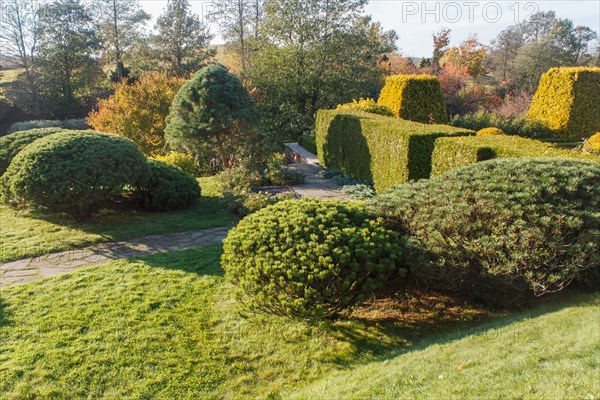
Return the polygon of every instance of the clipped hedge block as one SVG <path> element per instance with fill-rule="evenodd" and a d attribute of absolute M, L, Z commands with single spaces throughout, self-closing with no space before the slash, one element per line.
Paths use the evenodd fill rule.
<path fill-rule="evenodd" d="M 436 139 L 440 137 L 475 135 L 474 131 L 442 125 L 429 125 L 351 110 L 320 110 L 317 114 L 316 131 L 317 154 L 321 164 L 327 168 L 338 170 L 343 174 L 358 180 L 372 182 L 379 193 L 395 185 L 418 179 L 429 178 L 431 170 L 431 157 Z"/>
<path fill-rule="evenodd" d="M 439 82 L 436 77 L 429 75 L 395 75 L 387 78 L 378 100 L 378 104 L 387 107 L 392 111 L 394 116 L 402 119 L 425 123 L 444 123 L 448 122 L 445 99 Z"/>
<path fill-rule="evenodd" d="M 498 158 L 531 157 L 558 157 L 598 161 L 597 157 L 574 151 L 556 148 L 550 144 L 531 139 L 514 136 L 502 135 L 482 135 L 484 136 L 468 137 L 442 138 L 436 140 L 432 158 L 432 167 L 431 176 L 438 176 L 456 168 L 462 167 L 482 161 Z"/>
<path fill-rule="evenodd" d="M 539 87 L 533 98 L 528 114 L 528 118 L 543 122 L 558 136 L 578 139 L 589 136 L 600 129 L 600 68 L 580 67 L 572 67 L 568 68 L 552 68 L 542 76 Z"/>

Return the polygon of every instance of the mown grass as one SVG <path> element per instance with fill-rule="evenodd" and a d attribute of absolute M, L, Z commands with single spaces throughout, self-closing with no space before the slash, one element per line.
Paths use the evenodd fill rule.
<path fill-rule="evenodd" d="M 385 361 L 373 363 L 322 380 L 284 397 L 294 399 L 462 399 L 599 399 L 600 392 L 600 295 L 573 299 L 565 308 L 549 310 L 545 308 L 518 314 L 498 323 L 488 323 L 476 329 L 428 342 L 413 351 Z"/>
<path fill-rule="evenodd" d="M 90 245 L 95 243 L 122 240 L 149 235 L 199 230 L 220 226 L 230 226 L 238 220 L 229 210 L 225 200 L 221 198 L 213 177 L 199 179 L 202 189 L 202 196 L 198 203 L 188 209 L 180 211 L 154 213 L 126 210 L 107 210 L 83 223 L 75 223 L 59 215 L 43 215 L 31 212 L 13 210 L 5 206 L 0 206 L 0 262 L 23 258 Z"/>
<path fill-rule="evenodd" d="M 473 315 L 486 315 L 484 310 L 467 306 L 425 307 L 378 305 L 378 300 L 333 323 L 311 326 L 303 322 L 270 316 L 241 316 L 219 266 L 220 244 L 180 251 L 131 260 L 121 260 L 45 280 L 3 288 L 0 297 L 0 392 L 5 399 L 36 398 L 178 398 L 285 398 L 289 396 L 327 398 L 394 396 L 416 398 L 446 398 L 466 394 L 517 397 L 531 386 L 539 394 L 554 394 L 596 394 L 588 379 L 598 373 L 598 339 L 597 334 L 598 296 L 578 296 L 558 303 L 486 322 L 473 331 Z M 456 317 L 439 325 L 439 313 L 452 308 Z M 401 296 L 403 302 L 418 304 L 409 296 Z M 374 362 L 396 355 L 400 357 L 386 362 Z"/>

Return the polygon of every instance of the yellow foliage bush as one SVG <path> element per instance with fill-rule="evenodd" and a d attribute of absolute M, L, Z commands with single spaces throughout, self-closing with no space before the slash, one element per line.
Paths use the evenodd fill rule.
<path fill-rule="evenodd" d="M 165 127 L 165 119 L 168 114 L 170 105 L 175 95 L 185 80 L 177 77 L 170 77 L 163 73 L 154 72 L 144 74 L 139 81 L 129 86 L 125 81 L 116 84 L 114 94 L 108 98 L 99 101 L 98 110 L 90 113 L 87 119 L 88 124 L 98 131 L 117 134 L 131 140 L 147 155 L 160 153 L 165 147 L 164 131 Z"/>
<path fill-rule="evenodd" d="M 566 68 L 552 68 L 542 76 L 538 89 L 533 98 L 528 114 L 528 118 L 541 121 L 559 136 L 563 137 L 580 139 L 600 130 L 600 68 L 594 67 L 570 67 Z"/>
<path fill-rule="evenodd" d="M 586 140 L 585 144 L 585 148 L 589 149 L 596 152 L 600 152 L 600 132 L 596 133 Z"/>
<path fill-rule="evenodd" d="M 187 154 L 175 151 L 171 151 L 165 155 L 155 155 L 153 158 L 167 163 L 178 167 L 184 171 L 194 176 L 198 176 L 199 169 L 193 157 Z"/>
<path fill-rule="evenodd" d="M 402 119 L 425 123 L 446 123 L 448 119 L 446 112 L 446 106 L 444 96 L 442 92 L 440 84 L 436 77 L 429 75 L 395 75 L 387 78 L 378 100 L 378 104 L 389 107 L 396 117 Z"/>
<path fill-rule="evenodd" d="M 389 107 L 382 105 L 378 104 L 374 99 L 368 98 L 365 99 L 361 98 L 358 100 L 354 99 L 351 103 L 340 104 L 335 108 L 338 110 L 357 110 L 377 114 L 387 116 L 394 116 L 393 112 Z"/>
<path fill-rule="evenodd" d="M 501 129 L 493 127 L 487 127 L 489 128 L 484 128 L 478 131 L 477 134 L 478 136 L 493 135 L 505 135 L 506 133 Z"/>

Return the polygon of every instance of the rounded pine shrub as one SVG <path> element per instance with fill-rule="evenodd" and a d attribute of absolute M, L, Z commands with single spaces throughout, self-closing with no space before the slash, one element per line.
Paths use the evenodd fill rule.
<path fill-rule="evenodd" d="M 448 119 L 446 112 L 446 102 L 439 81 L 435 76 L 427 75 L 394 75 L 386 78 L 385 84 L 378 100 L 378 104 L 389 108 L 397 118 L 426 123 L 446 123 Z"/>
<path fill-rule="evenodd" d="M 402 252 L 396 234 L 384 227 L 381 220 L 370 217 L 363 206 L 358 203 L 304 199 L 283 201 L 260 210 L 243 219 L 229 234 L 225 240 L 222 264 L 228 280 L 238 287 L 237 296 L 247 309 L 308 319 L 317 319 L 330 317 L 360 302 L 368 295 L 379 288 L 393 271 L 405 272 L 397 267 Z"/>
<path fill-rule="evenodd" d="M 17 154 L 0 181 L 3 200 L 13 206 L 26 207 L 70 214 L 76 220 L 82 220 L 103 207 L 115 196 L 120 195 L 125 185 L 136 185 L 148 177 L 148 167 L 145 158 L 132 142 L 116 135 L 87 131 L 63 131 L 41 138 L 30 144 Z"/>
<path fill-rule="evenodd" d="M 393 228 L 407 237 L 405 259 L 411 272 L 422 285 L 439 289 L 462 291 L 488 301 L 499 304 L 518 299 L 517 294 L 531 292 L 538 295 L 562 289 L 587 270 L 600 268 L 600 164 L 585 161 L 561 159 L 530 159 L 525 158 L 487 161 L 456 170 L 434 179 L 403 185 L 374 199 L 371 203 Z"/>
<path fill-rule="evenodd" d="M 478 136 L 493 135 L 505 135 L 506 133 L 502 130 L 498 128 L 492 127 L 488 127 L 480 130 L 477 133 Z"/>
<path fill-rule="evenodd" d="M 138 188 L 138 194 L 141 196 L 144 208 L 151 211 L 166 211 L 180 209 L 188 207 L 199 198 L 201 193 L 199 185 L 196 179 L 190 174 L 175 166 L 159 160 L 149 159 L 148 163 L 150 170 L 150 174 L 146 183 Z"/>
<path fill-rule="evenodd" d="M 0 137 L 0 175 L 4 174 L 13 159 L 24 147 L 38 139 L 61 131 L 61 128 L 41 128 L 39 129 L 34 129 L 23 131 L 18 131 L 3 137 Z"/>

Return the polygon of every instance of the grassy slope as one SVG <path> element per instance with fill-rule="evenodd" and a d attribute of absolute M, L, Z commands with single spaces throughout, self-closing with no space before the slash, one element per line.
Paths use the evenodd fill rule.
<path fill-rule="evenodd" d="M 190 231 L 230 225 L 236 221 L 236 217 L 230 213 L 215 187 L 214 178 L 200 178 L 202 197 L 196 205 L 186 210 L 171 212 L 153 213 L 130 211 L 107 211 L 83 224 L 69 223 L 54 216 L 41 217 L 31 213 L 15 211 L 5 206 L 0 206 L 0 263 L 16 259 L 103 242 L 127 239 L 147 235 Z"/>
<path fill-rule="evenodd" d="M 300 322 L 267 316 L 245 319 L 236 312 L 230 286 L 224 282 L 218 263 L 221 246 L 213 246 L 158 255 L 138 260 L 123 260 L 24 285 L 9 286 L 0 293 L 0 392 L 5 399 L 37 397 L 46 398 L 261 398 L 284 394 L 321 379 L 327 379 L 299 393 L 300 397 L 348 397 L 352 395 L 424 398 L 447 398 L 462 392 L 477 396 L 567 397 L 571 395 L 598 394 L 590 379 L 598 375 L 598 296 L 581 296 L 569 299 L 568 308 L 552 305 L 480 325 L 481 334 L 460 340 L 442 335 L 391 361 L 360 366 L 413 348 L 417 340 L 402 330 L 387 330 L 380 325 L 354 319 L 313 327 Z M 540 391 L 532 394 L 530 387 Z"/>
<path fill-rule="evenodd" d="M 524 399 L 598 399 L 600 393 L 600 297 L 594 296 L 583 302 L 575 302 L 569 307 L 543 315 L 525 313 L 519 316 L 510 324 L 476 332 L 464 338 L 427 346 L 386 361 L 374 363 L 324 379 L 290 395 L 294 399 L 458 399 L 462 398 L 501 399 L 513 398 Z"/>

